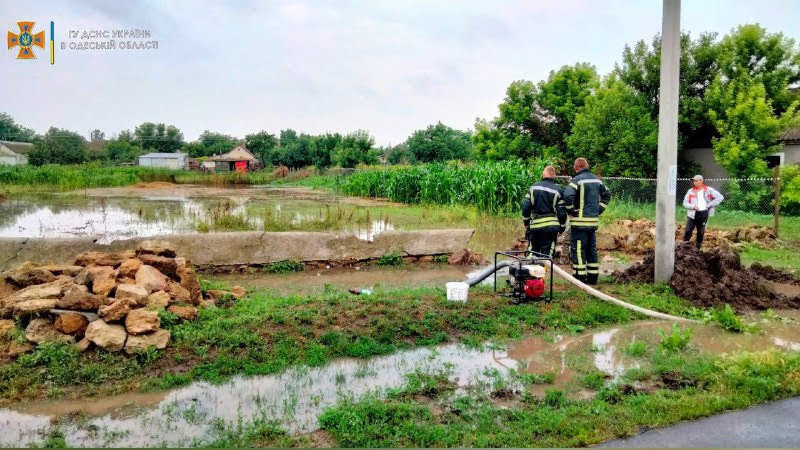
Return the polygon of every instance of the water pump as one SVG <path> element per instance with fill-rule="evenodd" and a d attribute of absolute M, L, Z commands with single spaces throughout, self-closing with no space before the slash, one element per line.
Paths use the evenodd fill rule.
<path fill-rule="evenodd" d="M 511 290 L 507 295 L 519 302 L 546 299 L 552 300 L 552 291 L 553 277 L 552 272 L 545 268 L 551 265 L 542 263 L 548 260 L 552 265 L 552 260 L 549 256 L 527 251 L 507 251 L 495 253 L 495 267 L 499 256 L 504 256 L 509 258 L 507 265 L 510 277 L 506 282 Z M 495 271 L 495 290 L 497 290 L 497 276 Z"/>

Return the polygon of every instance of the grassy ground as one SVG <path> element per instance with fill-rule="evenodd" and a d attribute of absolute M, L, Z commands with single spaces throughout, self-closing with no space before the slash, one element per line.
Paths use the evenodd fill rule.
<path fill-rule="evenodd" d="M 165 315 L 161 325 L 172 330 L 172 342 L 166 351 L 145 353 L 132 357 L 97 350 L 80 354 L 68 346 L 45 345 L 13 362 L 0 363 L 0 404 L 25 399 L 90 396 L 137 390 L 162 389 L 184 384 L 194 380 L 223 381 L 236 374 L 254 375 L 275 373 L 295 364 L 322 365 L 332 358 L 346 356 L 363 358 L 390 353 L 399 349 L 448 342 L 463 342 L 476 345 L 484 341 L 518 338 L 526 334 L 559 331 L 575 332 L 605 324 L 626 322 L 637 317 L 627 310 L 590 298 L 576 290 L 561 286 L 556 293 L 554 302 L 514 305 L 485 288 L 472 289 L 468 304 L 447 302 L 442 288 L 420 288 L 388 291 L 378 290 L 372 297 L 356 296 L 332 290 L 316 296 L 281 296 L 259 291 L 244 299 L 223 307 L 202 310 L 197 321 L 178 325 Z M 618 292 L 625 300 L 674 314 L 689 313 L 688 304 L 660 286 L 632 285 L 618 288 Z M 22 329 L 15 333 L 22 340 Z"/>
<path fill-rule="evenodd" d="M 597 394 L 588 400 L 570 400 L 559 389 L 548 390 L 543 398 L 497 389 L 496 385 L 487 390 L 457 391 L 442 376 L 424 376 L 422 380 L 411 378 L 405 388 L 389 392 L 387 398 L 373 396 L 355 401 L 345 401 L 322 414 L 320 424 L 343 447 L 560 447 L 587 446 L 613 438 L 637 434 L 640 429 L 671 424 L 800 393 L 800 354 L 773 352 L 716 357 L 663 349 L 650 349 L 640 358 L 651 362 L 648 370 L 631 369 L 620 382 L 600 388 Z"/>

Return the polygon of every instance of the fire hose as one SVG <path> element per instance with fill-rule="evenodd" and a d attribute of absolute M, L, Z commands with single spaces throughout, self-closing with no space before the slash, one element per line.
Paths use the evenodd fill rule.
<path fill-rule="evenodd" d="M 671 315 L 651 310 L 625 302 L 604 293 L 580 281 L 563 269 L 548 261 L 540 261 L 540 263 L 548 268 L 588 294 L 607 302 L 630 310 L 649 317 L 660 319 L 684 322 L 698 323 L 697 321 L 690 319 Z M 497 271 L 510 265 L 512 261 L 508 260 L 498 261 L 497 266 L 489 266 L 463 282 L 470 286 L 473 286 L 479 283 Z"/>

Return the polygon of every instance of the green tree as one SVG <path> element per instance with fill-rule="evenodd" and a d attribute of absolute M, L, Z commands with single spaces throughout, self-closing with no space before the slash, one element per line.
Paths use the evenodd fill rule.
<path fill-rule="evenodd" d="M 332 156 L 333 161 L 339 166 L 345 168 L 350 168 L 355 167 L 359 164 L 377 164 L 378 161 L 377 152 L 374 148 L 374 139 L 367 131 L 361 130 L 345 135 L 337 145 Z"/>
<path fill-rule="evenodd" d="M 5 113 L 0 113 L 0 140 L 32 143 L 36 137 L 36 133 L 33 130 L 17 124 L 11 116 Z"/>
<path fill-rule="evenodd" d="M 599 78 L 594 66 L 587 63 L 578 63 L 572 66 L 564 66 L 557 71 L 551 71 L 548 80 L 540 82 L 537 87 L 539 91 L 536 100 L 539 108 L 550 116 L 548 136 L 550 141 L 538 141 L 543 144 L 555 146 L 561 149 L 566 148 L 566 139 L 571 133 L 576 116 L 584 106 L 586 101 L 599 86 Z"/>
<path fill-rule="evenodd" d="M 322 169 L 329 167 L 333 164 L 332 155 L 336 148 L 342 140 L 341 134 L 337 133 L 327 133 L 324 135 L 320 135 L 315 138 L 314 144 L 311 150 L 311 158 L 312 162 L 317 168 Z"/>
<path fill-rule="evenodd" d="M 137 156 L 141 154 L 140 148 L 129 139 L 126 139 L 122 137 L 118 137 L 117 139 L 112 139 L 105 142 L 105 151 L 109 160 L 116 163 L 125 162 L 133 162 Z"/>
<path fill-rule="evenodd" d="M 434 125 L 429 125 L 425 130 L 417 130 L 407 139 L 406 144 L 408 151 L 413 155 L 415 160 L 425 162 L 457 160 L 463 160 L 468 158 L 472 151 L 471 132 L 458 130 L 438 122 Z"/>
<path fill-rule="evenodd" d="M 797 101 L 780 116 L 776 115 L 763 83 L 754 80 L 743 74 L 733 81 L 722 81 L 720 76 L 712 85 L 708 92 L 707 96 L 710 107 L 709 115 L 719 133 L 713 140 L 714 155 L 719 164 L 735 177 L 764 176 L 768 175 L 765 157 L 776 152 L 782 147 L 778 139 L 782 131 L 788 127 L 798 124 Z"/>
<path fill-rule="evenodd" d="M 245 136 L 245 144 L 248 149 L 260 158 L 265 165 L 273 163 L 271 156 L 278 144 L 278 140 L 276 136 L 265 131 L 260 131 L 259 133 L 250 134 Z"/>
<path fill-rule="evenodd" d="M 90 141 L 93 142 L 101 142 L 105 140 L 105 133 L 98 129 L 95 129 L 91 132 L 90 137 Z"/>
<path fill-rule="evenodd" d="M 149 151 L 167 153 L 176 152 L 183 147 L 184 143 L 183 136 L 179 129 L 172 125 L 167 125 L 160 123 L 145 122 L 135 128 L 134 132 L 135 142 L 143 149 Z"/>
<path fill-rule="evenodd" d="M 568 146 L 573 154 L 586 157 L 591 163 L 602 163 L 604 173 L 609 175 L 639 177 L 655 175 L 658 132 L 656 123 L 650 116 L 646 98 L 625 84 L 612 78 L 606 87 L 600 88 L 595 95 L 587 100 L 585 108 L 577 115 L 572 134 L 568 139 Z"/>
<path fill-rule="evenodd" d="M 416 162 L 416 159 L 411 151 L 409 151 L 408 146 L 404 143 L 387 149 L 385 152 L 386 161 L 390 164 L 411 164 Z"/>
<path fill-rule="evenodd" d="M 30 164 L 39 166 L 45 164 L 80 164 L 86 160 L 86 141 L 84 137 L 77 133 L 68 130 L 51 127 L 43 137 L 34 141 L 34 149 L 28 156 Z"/>

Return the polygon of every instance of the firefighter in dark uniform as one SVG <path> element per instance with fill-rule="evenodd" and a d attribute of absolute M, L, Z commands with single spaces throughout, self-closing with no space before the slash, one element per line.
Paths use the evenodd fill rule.
<path fill-rule="evenodd" d="M 553 259 L 558 234 L 564 231 L 566 225 L 567 215 L 566 208 L 563 197 L 563 188 L 556 183 L 554 166 L 547 166 L 542 173 L 542 180 L 532 185 L 522 204 L 523 222 L 526 228 L 526 238 L 530 243 L 529 250 L 543 255 L 548 255 Z"/>
<path fill-rule="evenodd" d="M 583 158 L 577 158 L 574 164 L 574 169 L 576 173 L 564 191 L 564 200 L 567 210 L 571 217 L 569 221 L 571 229 L 571 261 L 575 278 L 590 285 L 596 284 L 599 276 L 599 264 L 596 244 L 595 233 L 599 224 L 599 217 L 603 212 L 611 198 L 611 194 L 601 181 L 590 172 L 587 160 Z"/>

